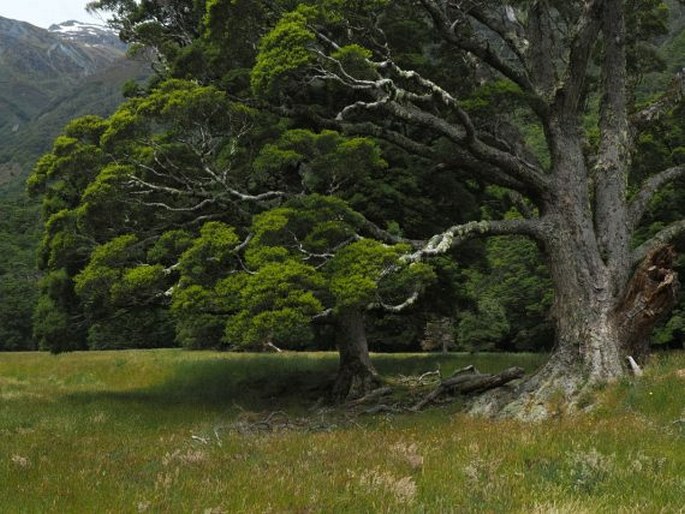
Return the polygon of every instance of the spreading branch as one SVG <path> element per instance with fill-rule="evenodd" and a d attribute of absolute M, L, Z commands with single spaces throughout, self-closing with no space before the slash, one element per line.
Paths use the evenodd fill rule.
<path fill-rule="evenodd" d="M 652 123 L 659 120 L 664 115 L 669 113 L 678 105 L 682 102 L 685 97 L 685 67 L 680 72 L 676 73 L 667 91 L 656 100 L 646 107 L 632 115 L 631 120 L 633 126 L 640 130 L 644 129 Z"/>
<path fill-rule="evenodd" d="M 349 103 L 337 114 L 336 121 L 341 122 L 347 121 L 356 113 L 371 111 L 383 111 L 406 123 L 428 129 L 447 138 L 481 162 L 499 168 L 501 172 L 524 186 L 522 192 L 532 191 L 540 196 L 549 189 L 549 182 L 543 169 L 523 158 L 515 152 L 505 150 L 505 145 L 492 144 L 492 137 L 479 134 L 469 114 L 461 107 L 457 98 L 437 84 L 413 70 L 405 70 L 390 59 L 378 62 L 366 57 L 365 63 L 376 72 L 376 79 L 358 78 L 347 72 L 343 63 L 315 48 L 314 51 L 326 66 L 322 65 L 314 75 L 314 79 L 334 81 L 352 90 L 365 93 L 370 98 Z M 442 116 L 435 115 L 435 104 L 445 107 L 454 113 L 458 124 L 449 121 Z M 327 38 L 321 36 L 333 49 L 338 47 Z"/>
<path fill-rule="evenodd" d="M 513 219 L 511 220 L 479 221 L 475 221 L 460 225 L 454 226 L 443 232 L 432 237 L 417 251 L 402 258 L 403 262 L 418 262 L 428 257 L 445 253 L 455 246 L 471 238 L 504 235 L 522 235 L 538 239 L 543 238 L 543 219 Z"/>
<path fill-rule="evenodd" d="M 486 27 L 500 38 L 506 45 L 513 55 L 515 55 L 521 66 L 525 66 L 526 60 L 525 56 L 529 46 L 529 41 L 523 36 L 524 28 L 517 19 L 514 9 L 511 5 L 504 6 L 504 12 L 493 11 L 488 9 L 483 9 L 481 5 L 476 5 L 468 12 L 473 18 Z"/>
<path fill-rule="evenodd" d="M 652 176 L 644 182 L 639 192 L 635 195 L 630 204 L 629 209 L 629 226 L 632 231 L 637 227 L 645 213 L 651 200 L 654 196 L 662 187 L 675 180 L 685 175 L 685 165 L 681 165 L 666 169 Z"/>
<path fill-rule="evenodd" d="M 408 298 L 401 303 L 392 305 L 386 303 L 379 299 L 378 301 L 370 304 L 367 307 L 369 310 L 380 309 L 386 312 L 391 313 L 398 313 L 402 312 L 416 303 L 420 296 L 420 290 L 415 290 Z"/>
<path fill-rule="evenodd" d="M 651 254 L 660 247 L 670 244 L 679 236 L 685 232 L 685 220 L 680 220 L 670 224 L 660 231 L 650 239 L 645 242 L 634 250 L 633 249 L 631 262 L 635 266 L 641 263 L 647 256 Z"/>
<path fill-rule="evenodd" d="M 435 26 L 444 40 L 460 49 L 471 53 L 488 65 L 518 85 L 534 99 L 539 100 L 536 89 L 527 74 L 521 66 L 514 66 L 495 51 L 487 41 L 479 37 L 472 26 L 465 30 L 460 25 L 465 24 L 472 25 L 467 12 L 459 12 L 457 19 L 450 19 L 447 13 L 436 0 L 420 0 L 422 5 L 432 19 Z M 539 106 L 543 103 L 537 100 L 535 104 Z"/>

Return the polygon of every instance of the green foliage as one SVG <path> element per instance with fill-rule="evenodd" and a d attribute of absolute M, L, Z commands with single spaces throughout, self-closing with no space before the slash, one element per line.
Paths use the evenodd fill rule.
<path fill-rule="evenodd" d="M 225 317 L 235 311 L 235 299 L 225 294 L 220 296 L 214 290 L 197 285 L 189 285 L 174 289 L 171 310 L 174 317 L 176 338 L 177 342 L 183 346 L 190 349 L 217 348 L 221 347 L 225 329 Z"/>
<path fill-rule="evenodd" d="M 92 349 L 150 347 L 168 346 L 172 338 L 172 330 L 161 292 L 169 287 L 169 277 L 162 265 L 139 264 L 144 253 L 135 235 L 124 235 L 116 238 L 94 249 L 88 263 L 83 270 L 74 277 L 75 291 L 81 301 L 88 323 L 88 344 Z"/>
<path fill-rule="evenodd" d="M 217 346 L 219 327 L 224 324 L 223 343 L 235 348 L 259 348 L 268 343 L 291 348 L 299 348 L 312 342 L 311 320 L 326 309 L 365 309 L 376 301 L 400 298 L 433 279 L 432 268 L 421 264 L 403 265 L 399 258 L 409 250 L 404 245 L 388 246 L 369 239 L 359 239 L 355 232 L 360 228 L 361 217 L 339 198 L 311 194 L 291 200 L 282 207 L 270 209 L 254 217 L 250 232 L 252 236 L 245 249 L 244 262 L 238 256 L 238 242 L 233 229 L 216 222 L 205 223 L 199 236 L 182 256 L 179 268 L 181 275 L 179 286 L 173 293 L 173 308 L 178 321 L 177 337 L 182 344 L 192 347 Z"/>
<path fill-rule="evenodd" d="M 120 38 L 134 49 L 154 49 L 164 68 L 173 70 L 178 54 L 200 36 L 205 6 L 205 0 L 173 0 L 165 2 L 133 2 L 129 0 L 95 0 L 88 4 L 88 9 L 107 13 L 109 26 L 119 31 Z"/>
<path fill-rule="evenodd" d="M 112 23 L 131 44 L 154 49 L 160 60 L 160 75 L 146 90 L 129 85 L 129 99 L 109 118 L 85 117 L 72 122 L 36 166 L 28 188 L 43 199 L 45 230 L 40 250 L 41 269 L 64 280 L 57 289 L 45 281 L 41 291 L 41 313 L 55 312 L 57 337 L 73 323 L 95 348 L 114 344 L 117 333 L 146 345 L 143 333 L 152 333 L 156 322 L 168 334 L 167 304 L 171 301 L 178 342 L 190 347 L 224 346 L 255 347 L 269 341 L 294 348 L 312 342 L 311 318 L 324 311 L 400 303 L 414 292 L 432 287 L 411 324 L 423 323 L 426 311 L 452 317 L 461 306 L 458 329 L 464 348 L 539 348 L 549 343 L 549 325 L 544 314 L 550 304 L 549 284 L 535 247 L 512 240 L 468 246 L 437 262 L 435 268 L 401 261 L 409 247 L 389 246 L 369 238 L 368 219 L 395 235 L 422 238 L 477 215 L 476 203 L 486 198 L 485 214 L 508 211 L 506 194 L 494 194 L 475 181 L 466 182 L 452 142 L 430 130 L 412 128 L 401 120 L 383 120 L 376 127 L 411 139 L 424 150 L 414 155 L 385 143 L 328 129 L 341 108 L 359 99 L 338 82 L 321 80 L 320 73 L 344 71 L 351 77 L 376 80 L 386 71 L 398 85 L 421 88 L 416 78 L 369 64 L 391 48 L 393 62 L 431 78 L 457 97 L 476 123 L 495 140 L 532 148 L 531 161 L 551 162 L 540 123 L 522 110 L 527 98 L 509 79 L 488 80 L 467 55 L 441 43 L 427 16 L 417 16 L 415 4 L 402 2 L 330 0 L 320 1 L 175 0 L 164 2 L 98 0 L 91 7 L 110 11 Z M 663 33 L 665 17 L 660 1 L 639 1 L 631 3 L 629 45 L 637 74 L 657 59 L 642 42 Z M 677 161 L 683 154 L 677 122 L 640 138 L 645 160 L 636 159 L 636 177 L 645 178 L 647 163 Z M 344 128 L 354 134 L 376 120 L 377 113 L 360 109 Z M 296 115 L 288 119 L 247 108 L 265 100 Z M 659 209 L 678 197 L 677 190 L 664 192 Z M 464 272 L 468 261 L 484 258 L 477 271 Z M 264 191 L 280 191 L 265 202 L 255 198 Z M 46 326 L 36 330 L 49 347 Z M 249 98 L 244 106 L 233 98 Z M 643 233 L 657 228 L 652 222 Z"/>
<path fill-rule="evenodd" d="M 269 34 L 262 38 L 259 49 L 259 53 L 251 73 L 251 82 L 253 90 L 258 94 L 266 96 L 273 96 L 277 90 L 277 86 L 282 89 L 289 79 L 301 73 L 310 64 L 315 60 L 309 48 L 315 41 L 315 35 L 307 26 L 308 20 L 315 12 L 312 8 L 301 5 L 298 10 L 284 15 Z"/>
<path fill-rule="evenodd" d="M 221 347 L 224 330 L 225 318 L 237 309 L 237 301 L 236 296 L 244 284 L 244 277 L 239 268 L 240 264 L 237 254 L 239 241 L 234 228 L 220 222 L 208 222 L 201 228 L 199 236 L 193 240 L 187 240 L 187 233 L 175 231 L 164 236 L 163 245 L 167 241 L 187 247 L 180 257 L 178 264 L 180 276 L 179 283 L 173 290 L 171 307 L 176 321 L 176 338 L 179 343 L 189 348 Z M 233 283 L 237 288 L 232 291 L 221 282 L 229 276 L 233 277 Z"/>
<path fill-rule="evenodd" d="M 235 145 L 232 141 L 232 128 L 246 125 L 251 114 L 249 109 L 229 103 L 225 94 L 212 87 L 204 87 L 190 81 L 170 80 L 161 83 L 146 95 L 131 98 L 108 120 L 88 116 L 71 123 L 54 143 L 52 151 L 40 160 L 29 182 L 29 190 L 42 196 L 45 226 L 39 262 L 44 270 L 64 269 L 75 282 L 62 298 L 51 297 L 43 306 L 57 305 L 68 314 L 67 323 L 78 322 L 91 345 L 101 348 L 107 345 L 127 347 L 138 343 L 122 341 L 126 336 L 146 347 L 162 344 L 162 337 L 170 338 L 168 315 L 161 315 L 169 298 L 164 294 L 177 278 L 174 265 L 189 246 L 192 235 L 174 227 L 182 227 L 197 216 L 187 205 L 195 199 L 183 196 L 168 200 L 164 193 L 178 187 L 178 177 L 195 177 L 208 163 L 203 161 L 207 154 L 201 145 L 211 145 L 216 166 L 231 167 Z M 142 312 L 161 322 L 156 332 L 150 329 Z M 167 213 L 156 210 L 159 205 L 168 205 Z M 140 193 L 143 184 L 154 189 Z M 180 170 L 175 177 L 170 171 Z M 136 325 L 140 331 L 134 338 Z"/>
<path fill-rule="evenodd" d="M 33 333 L 41 349 L 50 351 L 54 353 L 85 349 L 86 345 L 82 314 L 78 308 L 72 282 L 66 270 L 58 269 L 49 272 L 41 279 L 40 286 L 41 293 L 38 299 L 33 312 Z"/>
<path fill-rule="evenodd" d="M 0 350 L 8 350 L 12 351 L 23 350 L 31 350 L 35 349 L 32 331 L 32 311 L 37 298 L 36 281 L 26 268 L 25 275 L 14 273 L 3 273 L 0 277 Z"/>
<path fill-rule="evenodd" d="M 465 273 L 468 278 L 466 285 L 468 294 L 472 300 L 472 308 L 461 311 L 458 315 L 457 343 L 460 348 L 471 351 L 497 349 L 526 351 L 552 348 L 553 333 L 548 314 L 553 298 L 550 279 L 534 243 L 521 238 L 511 237 L 499 237 L 488 240 L 486 247 L 488 268 L 482 271 L 470 270 Z"/>
<path fill-rule="evenodd" d="M 430 266 L 422 263 L 413 263 L 409 265 L 402 265 L 401 257 L 409 251 L 408 247 L 404 245 L 389 246 L 370 239 L 361 239 L 341 249 L 331 261 L 326 270 L 330 278 L 330 290 L 335 300 L 336 308 L 342 310 L 349 308 L 361 308 L 381 300 L 389 303 L 391 299 L 400 298 L 404 295 L 408 297 L 417 285 L 422 288 L 434 280 L 435 276 Z"/>
<path fill-rule="evenodd" d="M 208 222 L 201 228 L 200 235 L 183 254 L 179 263 L 184 282 L 202 285 L 213 285 L 221 277 L 235 269 L 238 264 L 236 258 L 236 247 L 239 241 L 234 228 L 228 226 L 220 222 Z"/>
<path fill-rule="evenodd" d="M 506 338 L 510 331 L 510 327 L 505 309 L 501 302 L 496 297 L 481 294 L 477 297 L 474 310 L 461 311 L 458 316 L 457 335 L 457 349 L 464 351 L 491 351 L 495 349 L 498 342 Z"/>
<path fill-rule="evenodd" d="M 38 279 L 35 269 L 35 247 L 38 241 L 38 232 L 39 218 L 37 206 L 21 195 L 15 199 L 1 199 L 0 204 L 0 350 L 20 350 L 35 349 L 36 344 L 32 334 L 32 311 L 38 295 L 37 283 Z"/>
<path fill-rule="evenodd" d="M 239 311 L 229 319 L 226 325 L 225 339 L 227 343 L 240 347 L 260 348 L 264 344 L 270 342 L 290 348 L 296 348 L 312 341 L 310 326 L 311 317 L 323 310 L 322 304 L 314 295 L 324 287 L 324 280 L 313 267 L 294 260 L 289 259 L 283 262 L 266 264 L 254 274 L 239 279 Z M 220 290 L 238 291 L 236 285 L 230 277 L 220 285 Z"/>
<path fill-rule="evenodd" d="M 132 250 L 137 241 L 137 237 L 133 235 L 126 235 L 117 238 L 94 249 L 88 264 L 74 279 L 76 294 L 85 297 L 88 303 L 107 303 L 109 298 L 109 290 L 115 283 L 121 279 L 122 267 L 131 259 L 135 259 L 135 254 Z"/>
<path fill-rule="evenodd" d="M 373 56 L 371 51 L 357 44 L 350 44 L 342 47 L 331 53 L 331 57 L 339 61 L 350 75 L 358 79 L 365 80 L 373 80 L 376 76 L 376 72 L 373 66 L 371 66 L 368 60 Z"/>
<path fill-rule="evenodd" d="M 179 256 L 189 248 L 192 244 L 193 238 L 191 233 L 185 230 L 177 229 L 164 232 L 155 242 L 153 246 L 147 251 L 147 261 L 154 263 L 160 263 L 167 266 L 174 265 L 178 260 Z"/>
<path fill-rule="evenodd" d="M 297 167 L 303 184 L 310 193 L 329 194 L 340 191 L 350 196 L 354 191 L 357 183 L 376 170 L 381 170 L 387 168 L 387 163 L 382 157 L 380 147 L 370 138 L 357 137 L 353 138 L 343 136 L 336 131 L 326 130 L 317 133 L 302 129 L 286 131 L 276 143 L 264 145 L 254 163 L 255 170 L 259 173 L 271 174 L 288 167 Z"/>

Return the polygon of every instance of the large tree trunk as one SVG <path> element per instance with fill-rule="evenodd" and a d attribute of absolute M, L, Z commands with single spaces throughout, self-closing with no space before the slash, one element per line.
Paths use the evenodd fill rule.
<path fill-rule="evenodd" d="M 559 247 L 550 251 L 550 270 L 555 286 L 555 304 L 553 310 L 556 332 L 555 346 L 547 363 L 538 371 L 515 388 L 485 395 L 474 402 L 474 412 L 496 415 L 512 416 L 530 420 L 540 419 L 575 410 L 583 406 L 598 385 L 616 380 L 629 372 L 627 357 L 631 356 L 643 363 L 647 356 L 649 336 L 658 320 L 672 308 L 676 301 L 679 283 L 673 267 L 674 251 L 670 246 L 661 247 L 648 255 L 622 287 L 614 282 L 615 277 L 620 275 L 603 266 L 593 269 L 582 256 L 592 252 L 580 244 L 576 238 L 573 245 L 565 244 L 573 239 L 570 233 L 558 238 Z"/>
<path fill-rule="evenodd" d="M 340 357 L 338 374 L 332 391 L 333 399 L 338 402 L 363 396 L 380 384 L 379 377 L 370 360 L 365 330 L 363 312 L 352 309 L 343 312 L 338 315 L 336 321 L 336 342 Z"/>

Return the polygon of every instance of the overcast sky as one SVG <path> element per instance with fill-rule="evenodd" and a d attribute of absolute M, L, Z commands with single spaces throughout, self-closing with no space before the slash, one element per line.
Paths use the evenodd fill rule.
<path fill-rule="evenodd" d="M 47 28 L 52 24 L 59 23 L 73 19 L 84 22 L 104 23 L 96 17 L 94 17 L 85 12 L 85 6 L 90 0 L 0 0 L 0 16 L 7 18 L 24 21 L 40 27 Z"/>

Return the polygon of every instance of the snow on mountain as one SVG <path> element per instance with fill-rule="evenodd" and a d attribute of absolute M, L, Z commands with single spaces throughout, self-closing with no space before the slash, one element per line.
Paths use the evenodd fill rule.
<path fill-rule="evenodd" d="M 115 31 L 107 26 L 89 23 L 85 23 L 74 20 L 70 20 L 59 24 L 54 24 L 49 27 L 48 31 L 57 36 L 69 41 L 77 42 L 89 46 L 98 46 L 117 47 L 124 50 L 127 46 L 119 40 L 118 35 Z"/>

